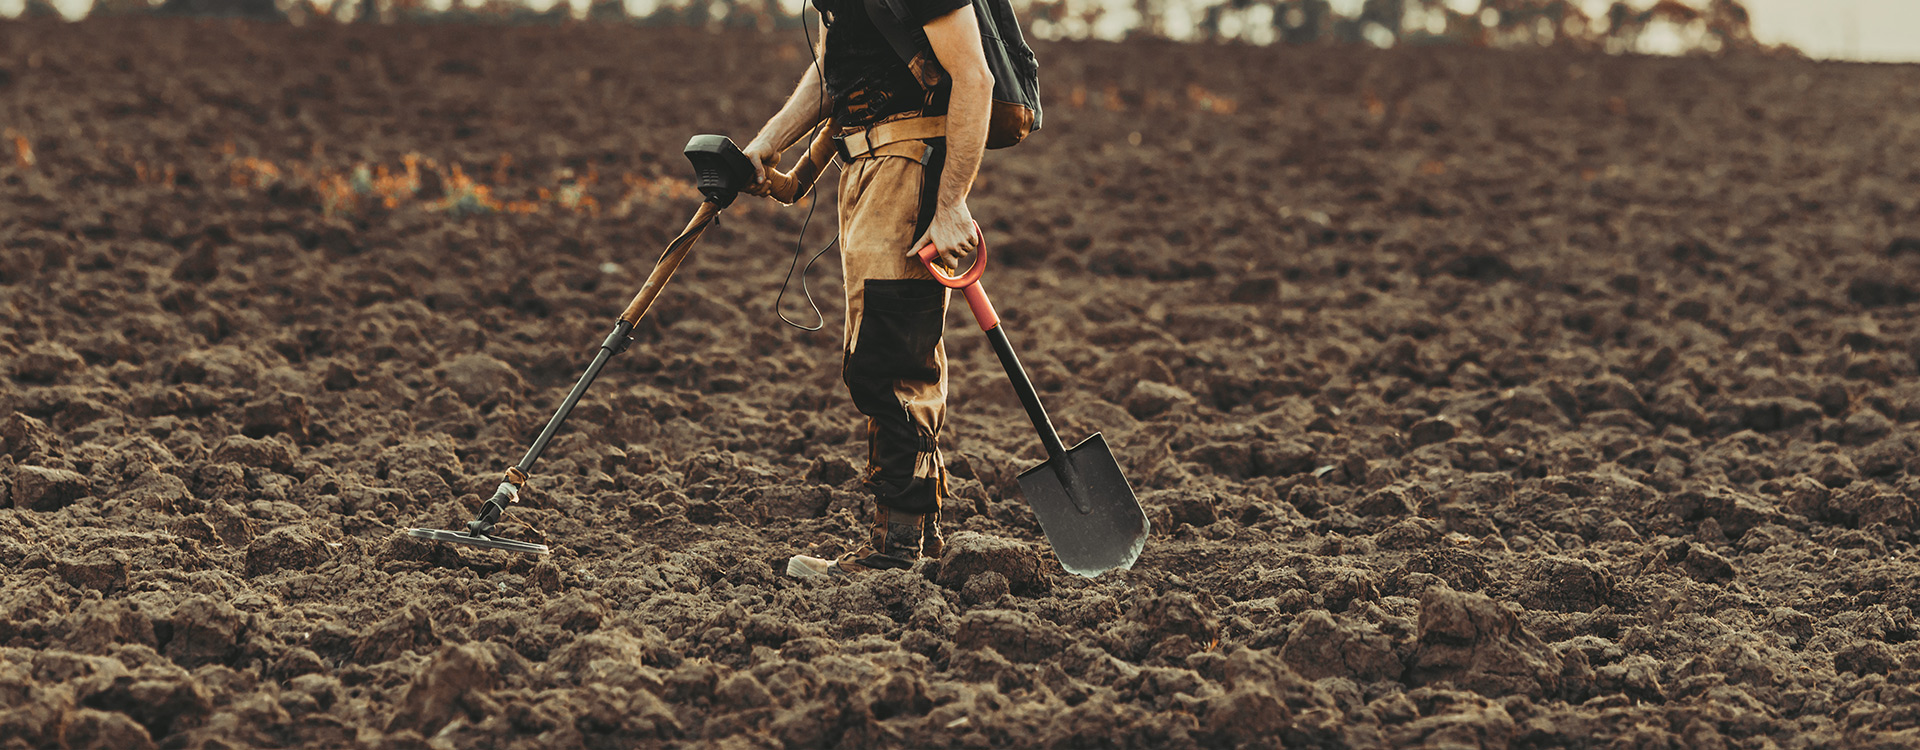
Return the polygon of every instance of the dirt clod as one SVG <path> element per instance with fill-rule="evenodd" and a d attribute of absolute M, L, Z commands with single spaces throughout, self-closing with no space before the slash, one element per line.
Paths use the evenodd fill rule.
<path fill-rule="evenodd" d="M 211 461 L 218 463 L 230 463 L 245 468 L 262 468 L 285 474 L 292 472 L 295 454 L 291 446 L 276 439 L 257 439 L 241 435 L 234 435 L 224 439 L 212 450 Z"/>
<path fill-rule="evenodd" d="M 1022 594 L 1033 594 L 1045 591 L 1049 580 L 1042 570 L 1040 558 L 1028 544 L 1019 541 L 972 532 L 959 532 L 947 538 L 936 582 L 953 589 L 964 589 L 974 578 L 990 573 L 998 575 L 1002 582 L 997 586 L 988 583 L 989 588 L 1004 587 L 1010 591 Z"/>
<path fill-rule="evenodd" d="M 1521 601 L 1534 608 L 1571 612 L 1589 612 L 1609 604 L 1614 596 L 1615 585 L 1612 574 L 1600 566 L 1586 561 L 1564 557 L 1545 557 L 1534 561 L 1527 569 Z"/>
<path fill-rule="evenodd" d="M 244 634 L 248 628 L 247 618 L 230 604 L 207 596 L 195 595 L 180 603 L 165 620 L 171 635 L 162 652 L 175 663 L 189 669 L 208 664 L 225 663 L 239 652 Z"/>
<path fill-rule="evenodd" d="M 485 649 L 476 644 L 466 643 L 446 646 L 435 653 L 427 664 L 404 688 L 392 717 L 385 726 L 389 733 L 407 728 L 429 736 L 457 718 L 477 720 L 498 711 L 498 704 L 489 697 L 489 692 L 499 684 L 498 663 Z"/>
<path fill-rule="evenodd" d="M 35 455 L 46 455 L 59 439 L 44 421 L 16 412 L 0 422 L 0 449 L 17 461 L 24 461 Z"/>
<path fill-rule="evenodd" d="M 1055 653 L 1066 644 L 1065 635 L 1058 627 L 1023 612 L 999 609 L 977 609 L 969 612 L 960 619 L 954 638 L 955 647 L 962 649 L 990 648 L 1008 659 L 1028 663 L 1040 661 Z"/>
<path fill-rule="evenodd" d="M 248 576 L 262 576 L 286 570 L 300 570 L 314 567 L 332 558 L 333 553 L 329 543 L 311 530 L 297 526 L 277 528 L 255 538 L 247 545 L 245 559 L 246 569 Z"/>
<path fill-rule="evenodd" d="M 69 374 L 85 369 L 85 360 L 70 348 L 59 343 L 43 342 L 32 346 L 17 356 L 12 368 L 12 374 L 22 382 L 35 383 L 51 383 L 65 379 Z"/>
<path fill-rule="evenodd" d="M 17 507 L 44 512 L 59 510 L 91 494 L 91 485 L 86 476 L 69 470 L 32 466 L 17 466 L 12 470 L 10 488 L 11 503 Z"/>
<path fill-rule="evenodd" d="M 485 354 L 467 354 L 454 359 L 448 363 L 442 375 L 443 382 L 469 404 L 477 406 L 498 402 L 511 402 L 525 386 L 520 374 L 504 361 Z"/>
<path fill-rule="evenodd" d="M 1303 614 L 1281 651 L 1282 660 L 1308 679 L 1344 677 L 1364 683 L 1398 678 L 1403 669 L 1390 638 L 1363 624 L 1350 622 L 1342 623 L 1325 611 L 1315 610 Z"/>
<path fill-rule="evenodd" d="M 1443 588 L 1429 588 L 1421 597 L 1417 645 L 1409 662 L 1408 680 L 1418 685 L 1444 680 L 1456 686 L 1490 696 L 1523 695 L 1537 699 L 1557 692 L 1561 684 L 1561 659 L 1555 652 L 1522 626 L 1515 614 L 1482 594 L 1462 593 Z"/>
<path fill-rule="evenodd" d="M 1135 382 L 1131 391 L 1125 398 L 1125 406 L 1129 414 L 1138 419 L 1150 419 L 1173 410 L 1189 409 L 1195 401 L 1194 397 L 1186 391 L 1174 386 L 1149 380 Z"/>

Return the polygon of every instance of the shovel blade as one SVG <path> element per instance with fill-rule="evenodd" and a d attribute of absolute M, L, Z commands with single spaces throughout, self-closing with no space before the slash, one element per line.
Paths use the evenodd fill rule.
<path fill-rule="evenodd" d="M 1109 570 L 1130 568 L 1142 553 L 1151 525 L 1103 436 L 1097 432 L 1062 455 L 1023 472 L 1018 479 L 1022 491 L 1062 565 L 1067 571 L 1090 579 Z"/>

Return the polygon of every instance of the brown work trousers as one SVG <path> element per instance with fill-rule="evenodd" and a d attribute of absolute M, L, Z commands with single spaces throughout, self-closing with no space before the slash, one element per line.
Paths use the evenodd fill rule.
<path fill-rule="evenodd" d="M 949 293 L 908 252 L 931 220 L 944 151 L 937 139 L 927 143 L 911 141 L 886 147 L 843 166 L 838 192 L 841 249 L 847 310 L 843 355 L 843 378 L 859 411 L 868 417 L 869 449 L 866 483 L 879 505 L 904 513 L 935 514 L 945 493 L 945 472 L 937 441 L 945 416 L 948 366 L 941 339 Z"/>

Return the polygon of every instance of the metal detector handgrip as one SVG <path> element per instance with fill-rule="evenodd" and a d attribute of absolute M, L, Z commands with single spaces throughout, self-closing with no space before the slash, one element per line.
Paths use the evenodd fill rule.
<path fill-rule="evenodd" d="M 822 128 L 800 160 L 790 172 L 784 173 L 768 169 L 766 181 L 750 188 L 748 192 L 772 198 L 783 204 L 792 205 L 807 194 L 832 157 L 834 150 L 832 139 L 833 130 L 830 125 Z"/>
<path fill-rule="evenodd" d="M 974 228 L 976 243 L 976 256 L 971 268 L 958 276 L 947 276 L 932 261 L 938 257 L 938 250 L 931 242 L 918 250 L 918 257 L 923 265 L 938 283 L 949 288 L 961 289 L 982 331 L 988 331 L 999 325 L 999 319 L 982 286 L 978 283 L 983 275 L 987 264 L 988 250 L 983 234 L 976 221 Z"/>

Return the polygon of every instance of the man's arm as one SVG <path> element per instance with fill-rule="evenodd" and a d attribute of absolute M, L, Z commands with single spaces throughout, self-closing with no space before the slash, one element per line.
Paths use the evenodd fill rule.
<path fill-rule="evenodd" d="M 804 136 L 827 115 L 822 109 L 825 96 L 818 64 L 809 65 L 795 89 L 783 106 L 742 151 L 754 165 L 756 185 L 765 182 L 767 170 L 778 167 L 781 154 Z"/>
<path fill-rule="evenodd" d="M 971 4 L 932 20 L 923 27 L 935 55 L 952 80 L 946 123 L 946 156 L 938 192 L 937 207 L 927 233 L 912 245 L 915 251 L 931 242 L 949 266 L 973 253 L 976 244 L 971 215 L 966 202 L 984 151 L 990 115 L 993 80 L 985 59 L 978 22 Z"/>

